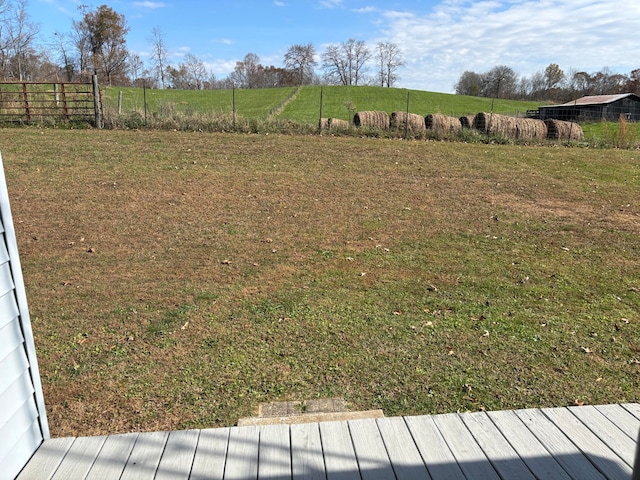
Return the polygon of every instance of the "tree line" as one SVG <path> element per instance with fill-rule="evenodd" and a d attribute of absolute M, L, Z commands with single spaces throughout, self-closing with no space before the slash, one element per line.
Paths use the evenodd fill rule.
<path fill-rule="evenodd" d="M 628 74 L 620 74 L 611 72 L 607 67 L 595 72 L 589 72 L 572 69 L 565 73 L 556 63 L 551 63 L 543 70 L 535 73 L 530 76 L 520 76 L 510 67 L 503 65 L 496 66 L 487 72 L 481 73 L 470 71 L 464 71 L 454 86 L 456 94 L 494 98 L 566 102 L 579 97 L 591 95 L 604 95 L 624 93 L 633 93 L 640 94 L 640 69 L 634 69 Z"/>
<path fill-rule="evenodd" d="M 128 85 L 183 89 L 241 88 L 265 88 L 317 84 L 394 86 L 398 80 L 398 71 L 404 63 L 400 48 L 393 43 L 381 42 L 372 47 L 360 40 L 350 39 L 337 45 L 331 45 L 319 56 L 311 43 L 291 45 L 283 57 L 283 67 L 262 64 L 256 53 L 248 53 L 225 78 L 217 78 L 201 59 L 190 53 L 186 54 L 179 63 L 172 63 L 164 32 L 158 27 L 153 28 L 148 39 L 151 52 L 146 61 L 127 47 L 126 38 L 129 28 L 124 16 L 105 4 L 91 10 L 87 5 L 79 5 L 80 19 L 72 21 L 69 31 L 56 32 L 46 45 L 39 43 L 40 28 L 30 18 L 28 11 L 28 0 L 0 0 L 0 76 L 7 81 L 85 81 L 96 74 L 102 84 L 124 86 Z"/>

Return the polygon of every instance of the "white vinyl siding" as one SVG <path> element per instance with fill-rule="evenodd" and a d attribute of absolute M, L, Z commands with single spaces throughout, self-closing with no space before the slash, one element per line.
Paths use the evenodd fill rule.
<path fill-rule="evenodd" d="M 40 445 L 49 435 L 42 393 L 24 287 L 11 215 L 3 167 L 0 158 L 0 478 L 14 478 L 20 471 Z"/>

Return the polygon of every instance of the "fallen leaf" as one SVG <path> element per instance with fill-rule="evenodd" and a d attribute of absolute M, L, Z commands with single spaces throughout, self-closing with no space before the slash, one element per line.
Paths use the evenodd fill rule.
<path fill-rule="evenodd" d="M 590 348 L 586 347 L 581 347 L 584 352 L 587 353 L 592 353 L 592 350 Z"/>

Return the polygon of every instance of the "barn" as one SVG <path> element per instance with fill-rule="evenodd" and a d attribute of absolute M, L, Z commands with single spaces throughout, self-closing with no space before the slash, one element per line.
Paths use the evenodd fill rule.
<path fill-rule="evenodd" d="M 561 105 L 539 106 L 539 115 L 541 120 L 552 119 L 571 121 L 590 121 L 597 120 L 618 121 L 622 114 L 629 121 L 640 121 L 640 96 L 632 93 L 609 95 L 586 96 Z"/>

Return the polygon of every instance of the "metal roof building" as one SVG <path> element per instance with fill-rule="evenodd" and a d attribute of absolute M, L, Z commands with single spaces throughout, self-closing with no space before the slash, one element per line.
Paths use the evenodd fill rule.
<path fill-rule="evenodd" d="M 540 106 L 539 109 L 540 120 L 551 119 L 573 121 L 598 121 L 602 120 L 613 121 L 619 121 L 621 114 L 627 121 L 640 121 L 640 96 L 632 93 L 627 94 L 586 96 L 564 104 L 547 106 Z"/>

